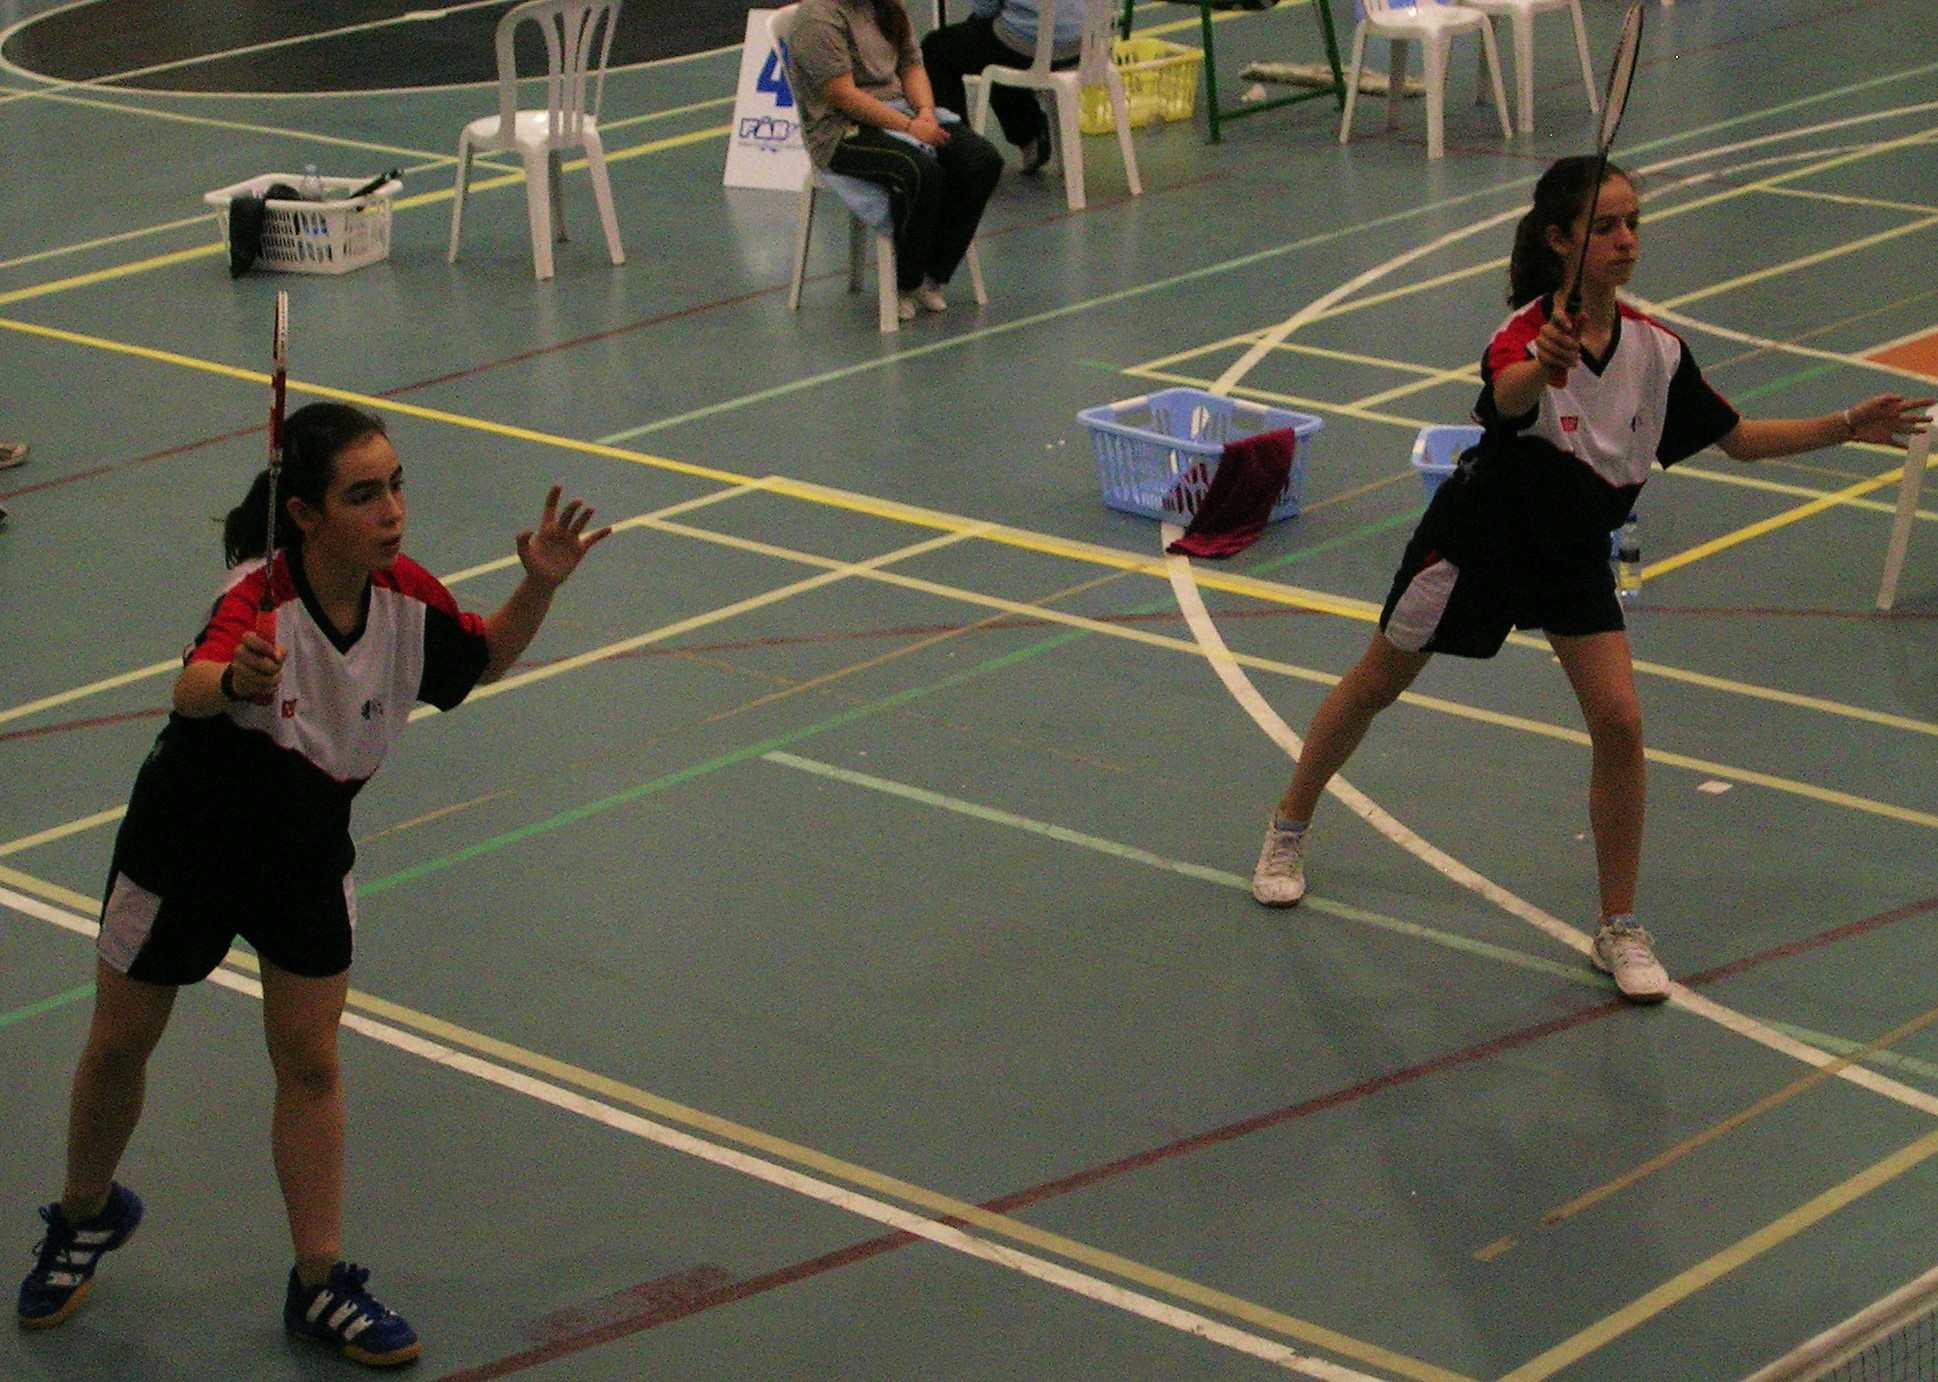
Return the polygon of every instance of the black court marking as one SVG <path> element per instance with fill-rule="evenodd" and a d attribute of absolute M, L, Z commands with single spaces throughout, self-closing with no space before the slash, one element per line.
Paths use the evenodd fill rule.
<path fill-rule="evenodd" d="M 7 62 L 36 75 L 64 82 L 95 82 L 134 69 L 186 61 L 186 65 L 108 85 L 131 89 L 209 94 L 259 94 L 406 89 L 496 81 L 494 32 L 511 0 L 422 21 L 403 21 L 406 14 L 443 9 L 439 0 L 95 0 L 27 21 L 0 49 Z M 629 0 L 622 8 L 610 60 L 616 67 L 737 45 L 744 39 L 747 4 L 721 0 Z M 372 22 L 382 27 L 235 57 L 202 57 Z M 545 58 L 535 30 L 527 24 L 520 36 L 521 70 L 543 70 Z"/>

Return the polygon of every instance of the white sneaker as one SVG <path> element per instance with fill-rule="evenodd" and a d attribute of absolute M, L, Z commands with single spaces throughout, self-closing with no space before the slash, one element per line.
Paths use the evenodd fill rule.
<path fill-rule="evenodd" d="M 921 286 L 916 289 L 913 295 L 914 300 L 922 309 L 932 313 L 940 313 L 946 311 L 949 305 L 940 285 L 925 279 Z"/>
<path fill-rule="evenodd" d="M 1306 883 L 1303 871 L 1303 854 L 1308 831 L 1281 830 L 1274 821 L 1268 827 L 1252 882 L 1252 894 L 1258 903 L 1274 907 L 1289 907 L 1297 904 L 1305 895 Z"/>
<path fill-rule="evenodd" d="M 897 311 L 898 320 L 905 322 L 914 320 L 917 312 L 914 293 L 902 293 L 898 296 Z"/>
<path fill-rule="evenodd" d="M 1627 918 L 1612 918 L 1601 926 L 1595 937 L 1591 954 L 1596 968 L 1611 975 L 1620 993 L 1632 1001 L 1640 1003 L 1661 1002 L 1669 995 L 1669 977 L 1653 952 L 1651 934 Z"/>

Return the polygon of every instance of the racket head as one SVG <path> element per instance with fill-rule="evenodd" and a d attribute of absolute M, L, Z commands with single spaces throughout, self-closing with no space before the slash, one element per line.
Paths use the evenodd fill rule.
<path fill-rule="evenodd" d="M 1645 5 L 1638 0 L 1628 10 L 1608 74 L 1598 138 L 1598 151 L 1605 158 L 1612 147 L 1621 123 L 1633 82 L 1644 23 Z"/>

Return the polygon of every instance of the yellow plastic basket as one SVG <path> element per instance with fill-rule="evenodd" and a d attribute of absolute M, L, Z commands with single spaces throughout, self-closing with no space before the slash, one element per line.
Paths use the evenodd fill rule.
<path fill-rule="evenodd" d="M 1160 40 L 1133 38 L 1116 42 L 1113 56 L 1125 89 L 1130 125 L 1138 127 L 1163 121 L 1189 120 L 1194 112 L 1203 60 L 1202 50 Z M 1106 87 L 1100 85 L 1083 87 L 1079 107 L 1079 127 L 1085 135 L 1107 134 L 1115 130 L 1114 112 Z"/>

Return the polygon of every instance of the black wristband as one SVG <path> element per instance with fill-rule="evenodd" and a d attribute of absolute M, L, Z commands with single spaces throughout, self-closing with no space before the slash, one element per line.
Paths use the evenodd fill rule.
<path fill-rule="evenodd" d="M 226 701 L 239 703 L 245 700 L 236 690 L 233 678 L 233 664 L 227 664 L 222 671 L 219 682 L 219 687 L 221 694 Z"/>

